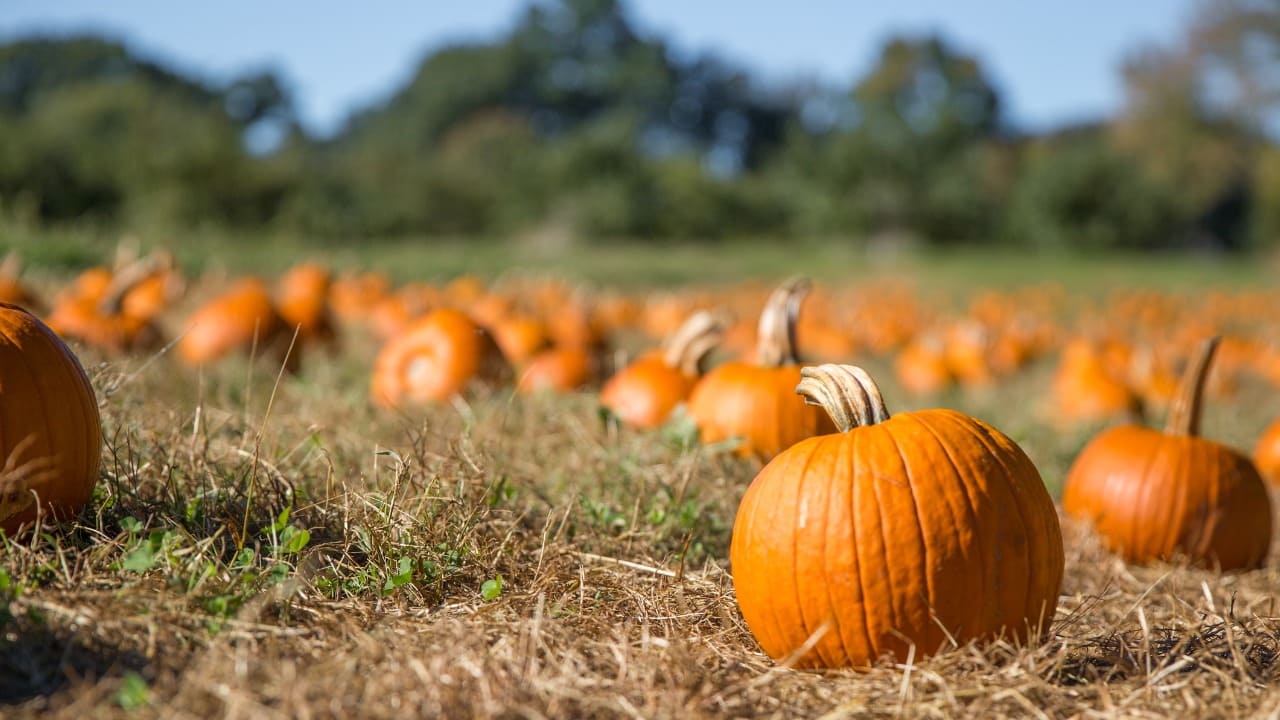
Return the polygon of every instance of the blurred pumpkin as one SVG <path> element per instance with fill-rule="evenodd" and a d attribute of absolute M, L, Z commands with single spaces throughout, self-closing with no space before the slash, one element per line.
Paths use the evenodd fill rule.
<path fill-rule="evenodd" d="M 896 379 L 905 390 L 914 395 L 930 395 L 942 392 L 953 384 L 954 377 L 942 343 L 935 335 L 921 335 L 909 342 L 896 356 L 893 367 Z"/>
<path fill-rule="evenodd" d="M 77 341 L 106 353 L 117 353 L 158 349 L 163 343 L 162 334 L 150 315 L 137 315 L 124 311 L 124 300 L 128 294 L 149 278 L 153 269 L 153 263 L 139 261 L 116 272 L 103 274 L 87 271 L 72 289 L 60 294 L 47 320 L 49 326 L 63 339 Z M 106 285 L 100 284 L 105 279 Z"/>
<path fill-rule="evenodd" d="M 723 331 L 724 321 L 711 312 L 699 311 L 690 316 L 668 340 L 663 350 L 647 353 L 612 377 L 603 387 L 600 397 L 602 406 L 624 423 L 641 428 L 654 428 L 664 423 L 678 405 L 686 400 L 700 376 L 700 366 L 703 360 L 719 343 Z"/>
<path fill-rule="evenodd" d="M 514 366 L 521 366 L 530 361 L 533 356 L 549 346 L 550 338 L 545 323 L 524 315 L 508 315 L 489 325 L 494 338 L 507 360 Z"/>
<path fill-rule="evenodd" d="M 785 283 L 772 293 L 760 315 L 756 362 L 732 361 L 719 366 L 704 376 L 692 390 L 688 403 L 688 412 L 698 427 L 702 442 L 711 444 L 736 438 L 740 440 L 736 453 L 765 461 L 803 438 L 835 429 L 829 418 L 818 408 L 807 405 L 795 396 L 794 389 L 800 378 L 799 360 L 795 346 L 796 324 L 800 307 L 812 285 L 806 278 L 796 278 Z"/>
<path fill-rule="evenodd" d="M 1249 458 L 1229 447 L 1198 436 L 1205 381 L 1218 341 L 1216 337 L 1204 342 L 1187 368 L 1163 432 L 1134 425 L 1117 426 L 1095 437 L 1081 452 L 1068 473 L 1063 498 L 1064 511 L 1091 524 L 1109 547 L 1134 563 L 1166 561 L 1179 554 L 1194 562 L 1215 565 L 1225 570 L 1260 567 L 1269 549 L 1272 529 L 1271 505 L 1265 484 Z"/>
<path fill-rule="evenodd" d="M 442 307 L 415 321 L 384 344 L 375 361 L 371 387 L 372 402 L 381 407 L 389 408 L 449 400 L 463 393 L 474 380 L 493 378 L 505 365 L 501 353 L 488 332 L 461 311 Z"/>
<path fill-rule="evenodd" d="M 554 346 L 538 352 L 520 369 L 516 391 L 523 394 L 528 394 L 540 391 L 550 391 L 562 393 L 574 391 L 588 385 L 595 376 L 594 357 L 591 351 L 582 346 Z"/>
<path fill-rule="evenodd" d="M 1141 400 L 1128 385 L 1108 368 L 1108 363 L 1095 345 L 1084 339 L 1076 339 L 1064 350 L 1052 383 L 1052 390 L 1055 401 L 1054 419 L 1061 422 L 1093 422 L 1117 418 L 1141 418 L 1144 411 Z"/>
<path fill-rule="evenodd" d="M 171 307 L 181 296 L 185 289 L 185 280 L 177 268 L 173 255 L 166 251 L 157 251 L 139 266 L 139 277 L 121 292 L 119 303 L 120 311 L 126 315 L 148 321 L 152 320 Z"/>
<path fill-rule="evenodd" d="M 337 338 L 329 306 L 329 297 L 331 282 L 331 274 L 327 268 L 317 263 L 309 262 L 296 265 L 285 272 L 277 281 L 275 291 L 275 303 L 278 313 L 292 332 L 296 328 L 298 342 L 304 346 L 321 343 L 333 346 Z"/>
<path fill-rule="evenodd" d="M 300 353 L 291 351 L 293 332 L 275 309 L 266 283 L 257 277 L 241 278 L 222 294 L 210 300 L 195 311 L 186 323 L 187 330 L 177 343 L 177 354 L 186 365 L 197 366 L 215 362 L 236 351 L 267 357 L 293 371 L 299 367 Z"/>
<path fill-rule="evenodd" d="M 1253 458 L 1257 468 L 1264 477 L 1273 485 L 1280 486 L 1280 419 L 1277 419 L 1266 428 L 1260 437 L 1254 449 Z"/>
<path fill-rule="evenodd" d="M 384 275 L 372 271 L 342 276 L 333 281 L 330 287 L 329 304 L 334 314 L 340 319 L 346 321 L 365 321 L 376 304 L 388 295 L 391 289 L 390 280 Z"/>

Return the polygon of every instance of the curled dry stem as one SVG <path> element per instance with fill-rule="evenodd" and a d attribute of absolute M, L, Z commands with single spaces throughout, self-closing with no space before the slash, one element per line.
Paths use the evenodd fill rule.
<path fill-rule="evenodd" d="M 1221 336 L 1213 336 L 1202 342 L 1185 370 L 1169 412 L 1165 428 L 1166 434 L 1191 437 L 1198 437 L 1199 431 L 1204 389 L 1215 352 L 1221 340 Z"/>
<path fill-rule="evenodd" d="M 759 364 L 765 367 L 777 367 L 799 363 L 796 345 L 796 327 L 801 305 L 812 288 L 812 283 L 807 277 L 798 276 L 790 279 L 774 290 L 767 301 L 759 319 L 757 347 Z"/>
<path fill-rule="evenodd" d="M 797 385 L 796 392 L 803 397 L 806 404 L 822 406 L 841 432 L 847 432 L 856 427 L 873 425 L 888 420 L 890 415 L 878 386 L 864 369 L 852 365 L 825 364 L 801 368 L 802 381 Z"/>
<path fill-rule="evenodd" d="M 721 342 L 726 323 L 722 313 L 701 310 L 691 315 L 665 343 L 663 358 L 665 364 L 676 369 L 687 375 L 699 375 L 701 362 Z"/>

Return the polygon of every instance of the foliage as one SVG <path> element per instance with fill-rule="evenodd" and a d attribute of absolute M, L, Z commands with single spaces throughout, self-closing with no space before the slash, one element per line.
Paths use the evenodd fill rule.
<path fill-rule="evenodd" d="M 522 10 L 507 33 L 491 40 L 449 44 L 425 55 L 403 88 L 356 113 L 332 139 L 308 138 L 298 127 L 288 86 L 271 72 L 250 74 L 216 85 L 184 75 L 111 40 L 91 37 L 17 39 L 0 46 L 0 134 L 16 141 L 0 144 L 0 214 L 29 225 L 86 224 L 125 229 L 218 226 L 296 232 L 332 240 L 391 235 L 568 237 L 593 242 L 625 238 L 706 239 L 803 235 L 947 244 L 1005 241 L 1029 245 L 1239 248 L 1273 241 L 1280 198 L 1269 187 L 1280 94 L 1275 85 L 1280 11 L 1254 0 L 1203 0 L 1178 43 L 1136 48 L 1123 70 L 1127 105 L 1082 144 L 1020 135 L 1003 116 L 1001 92 L 977 57 L 936 35 L 888 37 L 871 71 L 841 87 L 805 80 L 764 85 L 744 69 L 713 55 L 684 52 L 634 21 L 622 0 L 542 0 Z M 1118 191 L 1107 195 L 1088 185 L 1094 180 Z"/>

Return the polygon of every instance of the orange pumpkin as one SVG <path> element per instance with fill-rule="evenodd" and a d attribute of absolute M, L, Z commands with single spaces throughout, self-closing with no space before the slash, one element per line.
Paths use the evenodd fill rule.
<path fill-rule="evenodd" d="M 177 343 L 177 355 L 186 364 L 196 366 L 214 362 L 233 352 L 244 352 L 269 357 L 278 362 L 284 362 L 290 371 L 297 370 L 300 354 L 289 350 L 293 340 L 293 332 L 276 311 L 265 283 L 259 278 L 244 278 L 237 282 L 223 294 L 212 299 L 195 311 L 188 321 L 186 332 Z"/>
<path fill-rule="evenodd" d="M 1280 485 L 1280 418 L 1270 424 L 1263 432 L 1254 449 L 1253 458 L 1256 466 L 1262 475 L 1274 485 Z"/>
<path fill-rule="evenodd" d="M 862 369 L 850 366 L 805 367 L 797 392 L 829 412 L 840 432 L 807 439 L 782 452 L 760 471 L 741 501 L 734 525 L 730 553 L 735 592 L 746 623 L 766 653 L 779 661 L 799 652 L 796 667 L 868 667 L 886 656 L 903 663 L 914 646 L 917 661 L 954 643 L 1001 638 L 1019 643 L 1039 639 L 1054 617 L 1064 566 L 1062 538 L 1054 505 L 1033 463 L 1011 439 L 979 420 L 951 410 L 933 409 L 890 416 L 876 385 Z"/>
<path fill-rule="evenodd" d="M 894 371 L 899 384 L 908 392 L 915 395 L 927 395 L 936 394 L 949 388 L 955 380 L 942 343 L 935 335 L 922 335 L 909 343 L 900 351 L 894 361 Z"/>
<path fill-rule="evenodd" d="M 1141 418 L 1144 412 L 1141 400 L 1126 383 L 1110 369 L 1104 351 L 1088 341 L 1078 340 L 1071 343 L 1064 351 L 1053 381 L 1052 390 L 1056 405 L 1053 415 L 1058 422 L 1094 422 L 1120 417 Z"/>
<path fill-rule="evenodd" d="M 277 281 L 275 294 L 276 308 L 288 327 L 297 329 L 298 341 L 306 345 L 317 343 L 334 344 L 336 337 L 328 301 L 331 282 L 331 276 L 327 268 L 317 263 L 302 263 L 289 269 Z"/>
<path fill-rule="evenodd" d="M 357 274 L 340 277 L 331 284 L 329 302 L 334 314 L 344 321 L 364 321 L 377 303 L 389 294 L 391 285 L 387 276 L 374 272 L 365 272 Z"/>
<path fill-rule="evenodd" d="M 462 393 L 475 379 L 491 377 L 502 366 L 501 353 L 488 333 L 463 312 L 448 307 L 434 311 L 415 321 L 385 344 L 375 360 L 371 389 L 373 403 L 384 408 L 449 400 Z"/>
<path fill-rule="evenodd" d="M 648 353 L 612 377 L 603 387 L 600 398 L 601 404 L 624 423 L 641 428 L 653 428 L 664 424 L 677 405 L 685 401 L 698 379 L 702 360 L 718 345 L 723 329 L 723 321 L 711 312 L 699 311 L 691 316 L 668 341 L 663 351 Z"/>
<path fill-rule="evenodd" d="M 544 390 L 562 393 L 572 392 L 589 384 L 595 376 L 595 362 L 593 354 L 588 348 L 580 346 L 555 346 L 536 353 L 520 370 L 517 388 L 517 393 L 528 394 Z"/>
<path fill-rule="evenodd" d="M 534 355 L 543 350 L 549 345 L 549 338 L 545 324 L 528 316 L 520 315 L 511 315 L 499 319 L 489 326 L 495 340 L 506 358 L 512 365 L 521 366 L 529 362 Z"/>
<path fill-rule="evenodd" d="M 88 502 L 98 478 L 102 443 L 99 413 L 92 387 L 81 365 L 62 340 L 30 312 L 16 305 L 0 302 L 0 459 L 0 530 L 11 535 L 40 516 L 56 521 L 75 516 Z"/>
<path fill-rule="evenodd" d="M 1182 555 L 1191 561 L 1231 569 L 1260 567 L 1270 546 L 1272 515 L 1266 485 L 1250 460 L 1234 449 L 1197 436 L 1205 381 L 1219 339 L 1213 337 L 1202 345 L 1186 371 L 1163 432 L 1134 425 L 1115 427 L 1095 437 L 1083 450 L 1068 473 L 1062 502 L 1065 512 L 1091 523 L 1107 545 L 1133 563 L 1147 563 Z"/>
<path fill-rule="evenodd" d="M 742 440 L 736 449 L 737 454 L 765 461 L 798 441 L 819 433 L 832 431 L 831 421 L 820 409 L 806 405 L 793 392 L 801 375 L 795 347 L 795 329 L 800 306 L 812 285 L 807 279 L 799 278 L 787 282 L 773 292 L 760 316 L 756 363 L 733 361 L 717 367 L 702 378 L 692 391 L 688 403 L 689 414 L 697 425 L 703 443 L 714 443 L 736 438 Z"/>
<path fill-rule="evenodd" d="M 119 301 L 120 311 L 126 315 L 148 321 L 157 317 L 172 305 L 182 294 L 185 289 L 185 280 L 177 269 L 173 256 L 165 251 L 156 251 L 149 262 L 141 263 L 139 277 L 123 290 Z"/>
<path fill-rule="evenodd" d="M 107 353 L 117 353 L 158 348 L 162 343 L 162 335 L 151 316 L 130 314 L 124 310 L 124 298 L 150 276 L 153 267 L 152 263 L 138 261 L 114 273 L 101 274 L 93 270 L 86 271 L 72 288 L 60 295 L 47 321 L 50 328 L 65 339 L 78 341 Z"/>

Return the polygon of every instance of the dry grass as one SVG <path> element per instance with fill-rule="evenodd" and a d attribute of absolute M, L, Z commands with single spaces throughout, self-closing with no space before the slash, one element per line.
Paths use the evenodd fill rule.
<path fill-rule="evenodd" d="M 0 616 L 0 715 L 7 717 L 880 717 L 1250 716 L 1280 707 L 1276 683 L 1280 628 L 1273 605 L 1279 565 L 1232 577 L 1184 567 L 1131 568 L 1103 552 L 1092 538 L 1069 524 L 1065 593 L 1048 641 L 1037 647 L 963 647 L 929 660 L 880 667 L 868 673 L 781 670 L 759 651 L 736 610 L 726 557 L 733 512 L 754 468 L 690 448 L 681 432 L 621 433 L 600 423 L 592 397 L 513 399 L 504 393 L 397 417 L 380 416 L 365 405 L 368 343 L 352 342 L 340 361 L 314 362 L 301 377 L 277 381 L 273 368 L 239 362 L 199 376 L 162 358 L 115 361 L 92 368 L 104 405 L 108 478 L 78 526 L 46 531 L 2 550 L 7 613 Z M 1041 395 L 1043 366 L 991 393 L 943 399 L 980 414 L 1019 437 L 1054 488 L 1087 433 L 1050 431 L 1020 398 Z M 1268 409 L 1240 404 L 1211 410 L 1207 431 L 1241 443 L 1256 432 Z"/>

